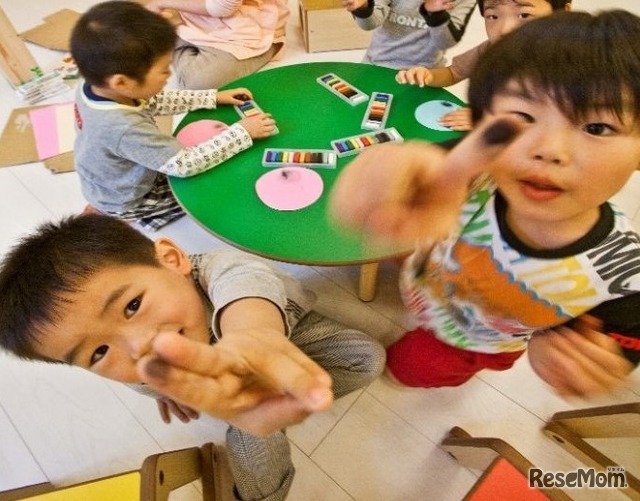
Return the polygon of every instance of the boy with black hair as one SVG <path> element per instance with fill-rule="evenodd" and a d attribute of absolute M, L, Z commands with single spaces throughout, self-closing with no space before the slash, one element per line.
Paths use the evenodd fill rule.
<path fill-rule="evenodd" d="M 196 397 L 199 409 L 229 422 L 227 449 L 238 498 L 249 500 L 284 500 L 294 476 L 289 443 L 282 429 L 332 405 L 332 400 L 370 383 L 383 370 L 385 354 L 381 345 L 363 333 L 346 327 L 312 310 L 314 298 L 298 281 L 262 260 L 236 251 L 219 251 L 190 257 L 166 237 L 152 241 L 124 222 L 108 216 L 85 214 L 42 226 L 12 249 L 0 267 L 0 346 L 25 359 L 76 365 L 101 376 L 128 384 L 150 383 L 162 392 L 164 378 L 172 379 L 186 398 L 181 403 L 191 405 Z M 157 396 L 148 385 L 142 392 Z"/>
<path fill-rule="evenodd" d="M 402 273 L 401 287 L 407 306 L 415 314 L 420 326 L 387 348 L 389 374 L 404 385 L 423 387 L 456 386 L 467 381 L 482 369 L 507 370 L 527 350 L 533 370 L 562 395 L 586 395 L 609 392 L 623 384 L 640 358 L 640 237 L 622 213 L 608 200 L 621 189 L 640 165 L 640 18 L 621 10 L 596 14 L 559 12 L 524 25 L 492 45 L 478 63 L 470 79 L 469 100 L 477 128 L 448 154 L 435 145 L 415 142 L 377 147 L 362 154 L 343 170 L 332 191 L 332 211 L 348 227 L 397 240 L 421 242 Z"/>
<path fill-rule="evenodd" d="M 135 2 L 115 0 L 97 4 L 82 15 L 74 27 L 71 38 L 71 51 L 84 81 L 77 89 L 75 111 L 77 134 L 74 151 L 75 163 L 84 197 L 99 212 L 139 223 L 144 229 L 155 230 L 184 215 L 168 184 L 167 176 L 187 177 L 201 173 L 252 146 L 254 139 L 267 137 L 274 131 L 275 121 L 266 113 L 241 120 L 207 141 L 193 147 L 183 147 L 175 138 L 160 131 L 153 117 L 159 115 L 174 115 L 201 108 L 214 109 L 218 104 L 237 105 L 252 97 L 251 92 L 244 88 L 221 91 L 213 90 L 162 90 L 171 74 L 170 67 L 176 35 L 170 22 Z"/>

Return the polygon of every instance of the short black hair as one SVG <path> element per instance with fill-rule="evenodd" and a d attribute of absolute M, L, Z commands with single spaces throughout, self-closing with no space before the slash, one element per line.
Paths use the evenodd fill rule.
<path fill-rule="evenodd" d="M 156 257 L 154 242 L 126 223 L 113 217 L 94 214 L 83 214 L 66 218 L 57 223 L 46 223 L 38 227 L 33 234 L 24 237 L 6 256 L 0 266 L 0 347 L 22 358 L 54 362 L 43 357 L 35 350 L 42 328 L 53 325 L 58 319 L 59 311 L 67 301 L 66 296 L 80 290 L 87 279 L 109 266 L 161 266 Z"/>
<path fill-rule="evenodd" d="M 551 6 L 553 10 L 565 10 L 566 6 L 571 4 L 573 0 L 546 0 Z M 477 0 L 478 5 L 481 15 L 484 16 L 485 0 Z M 509 0 L 502 0 L 505 2 Z M 517 0 L 510 0 L 513 1 Z"/>
<path fill-rule="evenodd" d="M 175 29 L 167 19 L 145 8 L 140 4 L 132 1 L 116 0 L 97 4 L 80 17 L 73 29 L 70 42 L 72 55 L 83 78 L 91 85 L 102 86 L 111 75 L 122 74 L 142 83 L 149 70 L 159 57 L 168 53 L 174 48 L 176 40 Z"/>
<path fill-rule="evenodd" d="M 609 108 L 620 116 L 625 109 L 631 109 L 637 122 L 640 118 L 640 17 L 623 10 L 611 10 L 594 14 L 562 11 L 531 21 L 492 44 L 480 58 L 470 77 L 468 96 L 474 122 L 479 121 L 485 111 L 490 111 L 494 96 L 501 93 L 509 83 L 515 81 L 531 96 L 548 96 L 556 101 L 563 112 L 572 119 L 581 119 L 596 107 Z"/>

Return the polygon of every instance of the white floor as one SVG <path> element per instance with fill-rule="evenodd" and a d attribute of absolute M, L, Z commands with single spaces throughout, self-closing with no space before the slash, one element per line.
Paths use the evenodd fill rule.
<path fill-rule="evenodd" d="M 596 401 L 562 401 L 539 381 L 524 358 L 508 373 L 484 372 L 462 388 L 429 390 L 399 389 L 382 380 L 337 402 L 332 410 L 288 431 L 298 472 L 289 499 L 304 501 L 458 500 L 471 486 L 479 473 L 461 467 L 437 445 L 448 429 L 457 424 L 477 436 L 496 436 L 507 440 L 534 463 L 548 471 L 573 470 L 581 465 L 540 432 L 541 426 L 552 413 L 563 410 L 640 400 L 640 375 L 636 374 L 628 390 Z M 207 417 L 191 424 L 163 425 L 152 401 L 127 389 L 77 369 L 22 362 L 0 353 L 0 491 L 47 480 L 57 484 L 66 484 L 137 468 L 145 456 L 161 451 L 223 440 L 225 425 Z M 53 175 L 40 163 L 0 168 L 0 253 L 6 251 L 21 235 L 43 221 L 80 211 L 84 205 L 75 173 Z M 395 266 L 386 264 L 382 269 L 377 297 L 372 303 L 363 303 L 354 296 L 358 269 L 286 266 L 320 294 L 321 310 L 363 329 L 387 345 L 411 325 L 398 299 Z M 20 32 L 34 26 L 41 18 L 65 7 L 80 11 L 97 2 L 90 0 L 0 0 L 0 5 Z M 290 0 L 293 14 L 290 24 L 288 52 L 281 64 L 308 61 L 359 61 L 363 51 L 309 54 L 303 51 L 295 1 Z M 222 244 L 186 219 L 165 231 L 190 251 L 202 251 Z M 616 199 L 640 229 L 640 175 L 635 175 Z M 640 439 L 626 444 L 616 443 L 612 450 L 626 468 L 640 475 Z M 574 0 L 575 8 L 589 10 L 617 6 L 640 13 L 638 0 Z M 483 24 L 477 13 L 466 36 L 451 54 L 465 50 L 484 38 Z M 5 123 L 12 108 L 22 106 L 1 77 L 0 125 Z M 59 59 L 61 54 L 30 46 L 38 62 L 46 68 Z M 621 499 L 619 492 L 573 492 L 576 499 Z M 197 499 L 197 487 L 187 486 L 174 499 Z M 461 85 L 452 90 L 464 98 L 465 87 Z"/>

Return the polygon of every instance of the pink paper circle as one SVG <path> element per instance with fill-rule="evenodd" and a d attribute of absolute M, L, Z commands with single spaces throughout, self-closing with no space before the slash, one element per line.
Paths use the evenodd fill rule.
<path fill-rule="evenodd" d="M 264 204 L 274 209 L 284 211 L 299 210 L 312 204 L 320 198 L 323 190 L 323 182 L 321 176 L 316 172 L 308 168 L 291 166 L 271 170 L 260 177 L 257 181 L 255 186 L 257 195 Z"/>
<path fill-rule="evenodd" d="M 177 133 L 176 138 L 184 147 L 194 146 L 203 142 L 219 134 L 229 127 L 224 123 L 216 120 L 201 119 L 190 123 L 184 127 Z"/>

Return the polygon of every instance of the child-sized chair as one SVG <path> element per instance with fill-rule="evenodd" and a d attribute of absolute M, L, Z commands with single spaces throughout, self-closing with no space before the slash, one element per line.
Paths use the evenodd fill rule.
<path fill-rule="evenodd" d="M 474 469 L 482 470 L 483 473 L 466 496 L 463 501 L 548 501 L 571 501 L 570 497 L 560 490 L 555 488 L 542 490 L 529 487 L 528 478 L 528 470 L 534 467 L 533 464 L 508 443 L 501 439 L 488 437 L 473 437 L 462 428 L 453 427 L 441 443 L 442 447 L 464 466 Z"/>
<path fill-rule="evenodd" d="M 640 438 L 640 402 L 635 403 L 623 404 L 559 412 L 554 414 L 547 422 L 543 431 L 583 463 L 600 471 L 604 471 L 608 468 L 621 468 L 625 465 L 619 464 L 601 451 L 594 445 L 587 442 L 588 439 L 625 438 Z M 619 489 L 633 500 L 640 500 L 640 479 L 625 469 L 626 480 L 628 487 Z"/>
<path fill-rule="evenodd" d="M 202 497 L 204 501 L 218 501 L 222 498 L 216 495 L 223 487 L 220 483 L 220 453 L 211 442 L 199 447 L 193 447 L 151 455 L 145 459 L 140 469 L 116 475 L 101 478 L 69 486 L 56 488 L 51 483 L 44 483 L 11 490 L 0 493 L 0 501 L 32 500 L 41 501 L 167 501 L 170 492 L 198 479 L 202 479 Z"/>

